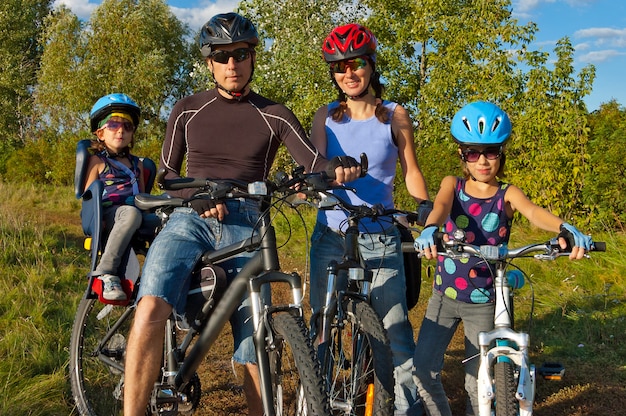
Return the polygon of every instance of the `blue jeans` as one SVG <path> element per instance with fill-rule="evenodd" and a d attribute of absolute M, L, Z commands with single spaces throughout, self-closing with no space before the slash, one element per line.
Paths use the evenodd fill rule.
<path fill-rule="evenodd" d="M 417 390 L 412 377 L 414 344 L 412 327 L 408 319 L 408 312 L 406 302 L 406 289 L 403 258 L 400 246 L 401 242 L 398 229 L 394 226 L 381 233 L 360 234 L 358 240 L 363 258 L 374 273 L 370 297 L 373 308 L 381 318 L 390 340 L 395 370 L 395 399 L 396 415 L 421 415 L 421 406 L 417 400 Z M 324 302 L 327 279 L 326 267 L 332 259 L 340 261 L 344 250 L 344 240 L 342 236 L 325 225 L 317 223 L 313 232 L 311 248 L 311 281 L 310 296 L 311 306 L 314 312 L 319 311 Z"/>
<path fill-rule="evenodd" d="M 162 298 L 175 309 L 176 313 L 180 314 L 184 312 L 190 282 L 189 277 L 196 263 L 205 251 L 220 248 L 252 236 L 258 215 L 258 204 L 251 201 L 227 200 L 226 205 L 229 213 L 222 222 L 212 218 L 202 218 L 191 208 L 177 208 L 149 248 L 141 278 L 138 300 L 147 295 Z M 255 351 L 252 338 L 253 330 L 252 311 L 248 294 L 246 292 L 240 305 L 231 318 L 231 323 L 234 341 L 234 361 L 243 364 L 256 362 Z M 244 253 L 239 256 L 220 263 L 226 272 L 229 283 L 254 253 Z"/>
<path fill-rule="evenodd" d="M 430 416 L 452 416 L 451 410 L 441 379 L 441 373 L 444 362 L 444 355 L 458 326 L 462 320 L 465 337 L 465 357 L 471 359 L 465 363 L 465 389 L 469 396 L 465 415 L 478 415 L 477 373 L 480 359 L 476 356 L 479 352 L 478 339 L 479 332 L 493 330 L 494 310 L 494 303 L 478 304 L 470 304 L 452 299 L 433 289 L 419 333 L 413 361 L 415 380 L 418 387 L 418 392 Z"/>

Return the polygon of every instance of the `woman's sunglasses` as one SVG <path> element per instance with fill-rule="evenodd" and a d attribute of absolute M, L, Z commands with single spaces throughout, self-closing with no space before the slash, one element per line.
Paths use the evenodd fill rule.
<path fill-rule="evenodd" d="M 495 160 L 499 158 L 502 153 L 502 147 L 498 146 L 499 147 L 488 147 L 481 151 L 474 149 L 466 149 L 462 151 L 462 157 L 463 161 L 473 163 L 479 160 L 481 155 L 484 155 L 486 159 L 491 160 Z"/>
<path fill-rule="evenodd" d="M 116 131 L 123 127 L 124 130 L 128 132 L 134 131 L 135 128 L 133 123 L 129 121 L 115 121 L 109 120 L 104 124 L 103 128 L 105 128 L 109 130 Z"/>
<path fill-rule="evenodd" d="M 367 59 L 359 57 L 353 59 L 334 62 L 330 63 L 330 68 L 331 72 L 336 73 L 345 73 L 348 67 L 353 72 L 359 69 L 364 68 L 367 64 Z"/>
<path fill-rule="evenodd" d="M 219 50 L 212 52 L 209 56 L 209 58 L 219 63 L 224 64 L 228 63 L 228 62 L 231 57 L 234 58 L 235 62 L 241 62 L 246 60 L 250 57 L 252 50 L 249 48 L 239 48 L 232 51 Z"/>

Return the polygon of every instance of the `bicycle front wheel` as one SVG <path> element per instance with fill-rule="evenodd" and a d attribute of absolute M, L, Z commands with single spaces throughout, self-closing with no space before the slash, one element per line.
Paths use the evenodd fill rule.
<path fill-rule="evenodd" d="M 369 303 L 356 299 L 344 299 L 343 304 L 343 322 L 334 322 L 328 347 L 323 356 L 322 372 L 325 378 L 333 415 L 374 415 L 379 416 L 394 415 L 394 369 L 390 344 L 381 320 Z"/>
<path fill-rule="evenodd" d="M 517 385 L 513 363 L 508 361 L 495 362 L 494 368 L 495 390 L 495 398 L 496 416 L 515 416 L 519 415 L 519 404 L 516 398 Z"/>
<path fill-rule="evenodd" d="M 301 318 L 296 317 L 288 313 L 279 313 L 272 316 L 272 324 L 275 347 L 268 350 L 273 390 L 274 408 L 277 416 L 313 415 L 329 415 L 328 402 L 320 372 L 319 365 L 305 325 Z"/>
<path fill-rule="evenodd" d="M 70 346 L 70 357 L 69 368 L 71 387 L 76 408 L 81 416 L 98 416 L 121 415 L 123 411 L 123 401 L 124 360 L 126 349 L 126 343 L 135 308 L 109 305 L 104 304 L 95 299 L 81 299 L 73 325 Z"/>

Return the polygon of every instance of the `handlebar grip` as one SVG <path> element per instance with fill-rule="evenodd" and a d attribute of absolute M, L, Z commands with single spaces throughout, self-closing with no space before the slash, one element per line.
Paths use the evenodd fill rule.
<path fill-rule="evenodd" d="M 592 251 L 606 252 L 606 243 L 604 242 L 594 242 L 593 244 Z"/>
<path fill-rule="evenodd" d="M 207 179 L 186 178 L 168 179 L 164 179 L 167 172 L 167 169 L 159 169 L 156 176 L 156 182 L 159 188 L 163 190 L 178 190 L 188 188 L 200 188 L 208 185 Z"/>
<path fill-rule="evenodd" d="M 361 173 L 360 177 L 364 177 L 367 175 L 369 163 L 368 165 L 368 159 L 366 153 L 361 153 L 360 156 Z"/>
<path fill-rule="evenodd" d="M 435 232 L 433 236 L 435 244 L 437 248 L 437 251 L 440 252 L 445 251 L 444 243 L 444 239 L 443 238 L 445 234 L 444 232 L 438 231 L 436 232 Z"/>
<path fill-rule="evenodd" d="M 414 246 L 414 243 L 410 242 L 402 242 L 401 245 L 401 249 L 403 253 L 416 253 L 416 250 Z"/>

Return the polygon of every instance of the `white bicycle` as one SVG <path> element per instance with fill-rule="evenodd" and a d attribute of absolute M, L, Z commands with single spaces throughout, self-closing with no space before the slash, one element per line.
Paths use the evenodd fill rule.
<path fill-rule="evenodd" d="M 525 279 L 522 271 L 516 267 L 508 268 L 515 258 L 530 257 L 540 260 L 553 260 L 562 256 L 569 256 L 569 249 L 562 250 L 556 237 L 547 242 L 531 244 L 513 249 L 503 245 L 494 246 L 488 245 L 479 246 L 465 243 L 464 231 L 458 230 L 450 241 L 443 241 L 441 233 L 435 236 L 439 254 L 454 259 L 466 258 L 472 256 L 477 257 L 490 264 L 494 275 L 495 310 L 493 331 L 479 333 L 479 356 L 467 359 L 479 359 L 478 382 L 479 416 L 532 416 L 535 396 L 536 370 L 529 358 L 529 349 L 530 337 L 528 333 L 513 330 L 513 289 L 521 287 Z M 592 251 L 605 251 L 605 242 L 594 242 Z"/>

